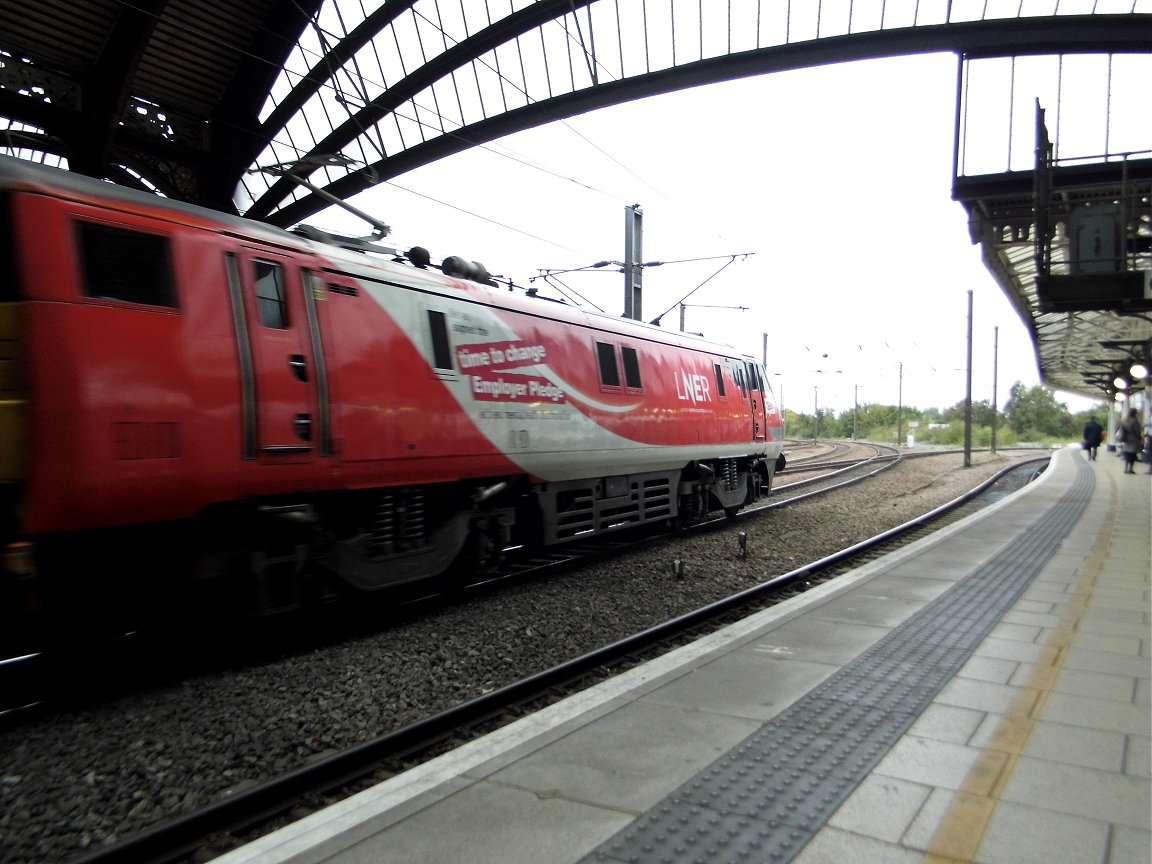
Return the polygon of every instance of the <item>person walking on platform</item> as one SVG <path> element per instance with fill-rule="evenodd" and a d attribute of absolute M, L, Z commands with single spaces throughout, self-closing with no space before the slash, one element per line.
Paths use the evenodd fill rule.
<path fill-rule="evenodd" d="M 1091 416 L 1084 428 L 1083 433 L 1083 444 L 1084 448 L 1087 452 L 1087 458 L 1092 461 L 1096 460 L 1098 448 L 1102 440 L 1103 434 L 1103 428 L 1097 421 L 1095 416 Z"/>
<path fill-rule="evenodd" d="M 1124 474 L 1135 474 L 1134 466 L 1139 452 L 1142 448 L 1142 434 L 1137 409 L 1131 408 L 1128 413 L 1126 418 L 1118 430 L 1118 439 L 1122 449 L 1122 453 L 1125 465 Z"/>

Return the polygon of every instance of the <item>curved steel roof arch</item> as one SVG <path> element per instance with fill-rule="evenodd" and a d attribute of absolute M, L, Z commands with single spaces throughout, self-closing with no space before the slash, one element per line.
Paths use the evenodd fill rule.
<path fill-rule="evenodd" d="M 225 210 L 233 209 L 232 196 L 247 164 L 235 169 L 228 157 L 238 151 L 264 148 L 266 141 L 252 143 L 256 116 L 299 36 L 325 0 L 254 0 L 222 10 L 214 0 L 88 0 L 80 4 L 58 0 L 12 0 L 6 3 L 0 37 L 0 148 L 24 158 L 66 163 L 71 170 Z"/>
<path fill-rule="evenodd" d="M 951 50 L 967 60 L 1032 55 L 1108 54 L 1108 68 L 1119 54 L 1152 55 L 1152 0 L 1055 0 L 989 4 L 986 0 L 828 0 L 791 3 L 750 0 L 499 0 L 498 12 L 491 0 L 250 0 L 238 6 L 215 0 L 8 0 L 0 36 L 0 149 L 26 159 L 67 161 L 71 170 L 288 226 L 356 193 L 437 159 L 536 125 L 644 97 L 730 79 L 851 60 Z M 1152 311 L 1137 308 L 1042 311 L 1030 267 L 1035 201 L 1032 176 L 1009 158 L 1006 173 L 954 177 L 953 198 L 968 207 L 973 241 L 983 245 L 987 266 L 1028 324 L 1045 382 L 1075 392 L 1099 391 L 1132 356 L 1152 362 Z M 1083 194 L 1112 197 L 1129 187 L 1138 219 L 1128 234 L 1135 271 L 1152 272 L 1148 206 L 1152 164 L 1139 144 L 1122 169 L 1112 153 L 1097 167 L 1107 178 L 1085 191 L 1064 181 L 1063 166 L 1055 166 L 1060 195 L 1075 203 Z M 284 176 L 292 164 L 309 189 Z M 279 173 L 252 173 L 279 162 Z"/>
<path fill-rule="evenodd" d="M 555 19 L 573 8 L 586 5 L 595 0 L 541 0 L 516 12 L 445 50 L 436 58 L 426 62 L 402 80 L 384 90 L 380 95 L 342 122 L 314 146 L 304 159 L 317 159 L 339 152 L 392 112 L 456 70 L 466 67 L 488 52 Z M 334 47 L 302 80 L 282 106 L 278 106 L 271 116 L 285 124 L 305 109 L 307 101 L 318 94 L 324 84 L 319 75 L 324 66 L 334 70 L 330 61 L 351 56 L 378 36 L 380 24 L 389 25 L 395 22 L 400 12 L 417 5 L 417 0 L 386 4 L 377 12 L 372 26 L 361 26 Z M 291 196 L 299 187 L 290 180 L 280 179 L 245 212 L 252 218 L 267 219 L 278 203 Z M 371 172 L 358 172 L 347 176 L 359 179 L 349 184 L 355 190 L 344 194 L 331 189 L 325 190 L 340 197 L 354 194 L 397 174 L 389 173 L 381 176 L 374 166 Z M 328 206 L 330 202 L 312 192 L 308 200 L 320 203 L 316 209 L 308 211 L 308 215 Z M 270 218 L 276 224 L 286 224 L 282 219 Z"/>
<path fill-rule="evenodd" d="M 547 121 L 656 93 L 768 71 L 865 57 L 944 50 L 993 53 L 1149 50 L 1151 0 L 1091 4 L 1089 15 L 1061 14 L 1064 9 L 1088 7 L 1065 0 L 1037 15 L 1014 3 L 988 10 L 984 0 L 870 0 L 775 4 L 746 0 L 707 5 L 699 0 L 502 0 L 498 13 L 487 0 L 250 0 L 241 7 L 222 7 L 217 0 L 85 0 L 10 0 L 0 36 L 0 148 L 24 158 L 65 160 L 71 169 L 208 206 L 288 222 L 292 213 L 310 214 L 322 201 L 285 181 L 248 173 L 260 164 L 337 156 L 376 166 L 375 173 L 330 165 L 305 173 L 344 196 L 451 153 Z"/>
<path fill-rule="evenodd" d="M 324 191 L 310 191 L 281 172 L 275 180 L 251 175 L 243 183 L 252 203 L 242 208 L 249 216 L 288 226 L 331 206 L 330 196 L 345 199 L 386 180 L 446 156 L 534 126 L 640 98 L 753 75 L 845 61 L 941 51 L 976 57 L 1053 53 L 1152 51 L 1152 15 L 1137 13 L 1062 15 L 919 23 L 920 3 L 912 23 L 869 30 L 852 17 L 838 23 L 844 32 L 834 36 L 837 22 L 815 21 L 815 32 L 792 33 L 802 22 L 786 19 L 782 42 L 734 52 L 731 4 L 709 20 L 700 4 L 692 55 L 681 62 L 672 46 L 659 46 L 672 63 L 653 69 L 655 22 L 645 19 L 641 45 L 628 44 L 620 21 L 625 2 L 604 2 L 607 16 L 593 17 L 595 0 L 537 0 L 473 32 L 463 20 L 462 40 L 450 39 L 443 21 L 420 26 L 422 8 L 440 8 L 434 0 L 387 3 L 338 42 L 303 74 L 265 121 L 265 137 L 272 143 L 258 163 L 301 163 L 295 174 Z M 388 63 L 405 73 L 395 82 L 377 81 L 378 94 L 334 120 L 333 111 L 348 108 L 337 79 L 359 52 L 376 51 L 371 59 L 383 80 Z M 420 37 L 422 60 L 411 72 L 403 67 L 398 31 L 384 39 L 385 29 L 400 27 Z M 288 126 L 308 115 L 330 121 L 320 136 L 307 131 L 305 147 Z M 548 48 L 559 54 L 557 46 L 569 48 L 564 92 L 548 64 Z M 492 113 L 484 103 L 482 75 L 498 83 L 502 103 Z M 526 72 L 524 40 L 540 41 L 536 82 Z M 501 51 L 520 63 L 518 82 L 498 70 Z M 728 40 L 711 48 L 705 37 L 710 24 Z M 477 92 L 469 106 L 461 95 L 461 75 Z M 396 58 L 381 58 L 378 42 L 396 43 Z M 443 50 L 428 57 L 430 34 L 440 34 Z M 664 34 L 675 34 L 676 22 L 665 20 Z M 609 50 L 595 52 L 596 33 Z M 397 128 L 387 134 L 380 126 L 390 121 Z M 405 141 L 404 125 L 418 141 Z M 443 104 L 454 100 L 451 118 Z M 632 60 L 632 51 L 643 52 L 642 60 Z M 546 87 L 539 99 L 529 91 Z M 764 22 L 757 18 L 757 43 Z M 509 105 L 509 92 L 520 105 Z"/>

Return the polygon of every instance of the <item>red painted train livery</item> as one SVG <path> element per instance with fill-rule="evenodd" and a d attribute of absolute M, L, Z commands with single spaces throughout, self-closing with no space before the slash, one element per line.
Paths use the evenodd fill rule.
<path fill-rule="evenodd" d="M 647 523 L 685 523 L 718 509 L 733 512 L 768 490 L 781 452 L 781 419 L 760 365 L 724 346 L 491 284 L 451 258 L 435 269 L 420 255 L 379 254 L 364 244 L 330 242 L 314 229 L 292 232 L 0 156 L 0 535 L 3 620 L 21 622 L 29 609 L 71 608 L 73 618 L 114 596 L 178 602 L 196 586 L 214 585 L 258 612 L 297 605 L 317 583 L 367 591 L 484 567 L 510 545 L 548 545 Z"/>

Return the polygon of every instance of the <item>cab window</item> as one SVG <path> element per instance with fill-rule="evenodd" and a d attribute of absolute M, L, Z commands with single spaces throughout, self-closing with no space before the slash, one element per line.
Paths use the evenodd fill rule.
<path fill-rule="evenodd" d="M 78 227 L 84 293 L 87 297 L 174 308 L 176 304 L 171 262 L 170 242 L 167 236 L 126 229 L 97 223 L 81 222 Z"/>

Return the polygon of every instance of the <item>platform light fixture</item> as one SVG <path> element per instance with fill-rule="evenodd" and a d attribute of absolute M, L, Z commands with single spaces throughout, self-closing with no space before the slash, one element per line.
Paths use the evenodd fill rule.
<path fill-rule="evenodd" d="M 1138 361 L 1133 363 L 1129 370 L 1134 379 L 1144 379 L 1149 377 L 1149 367 L 1144 363 Z"/>

